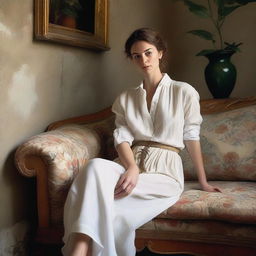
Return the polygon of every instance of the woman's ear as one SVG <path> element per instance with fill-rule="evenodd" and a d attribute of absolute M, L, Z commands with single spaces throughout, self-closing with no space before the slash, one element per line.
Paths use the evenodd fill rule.
<path fill-rule="evenodd" d="M 163 51 L 159 51 L 159 60 L 161 60 L 163 56 Z"/>

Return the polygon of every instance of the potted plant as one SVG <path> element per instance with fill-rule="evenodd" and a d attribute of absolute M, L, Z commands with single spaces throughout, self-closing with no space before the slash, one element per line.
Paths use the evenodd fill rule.
<path fill-rule="evenodd" d="M 79 1 L 80 0 L 50 0 L 50 14 L 49 19 L 50 23 L 58 24 L 66 27 L 75 28 L 77 27 L 77 19 L 82 9 L 82 7 Z"/>
<path fill-rule="evenodd" d="M 49 22 L 54 24 L 58 24 L 58 21 L 60 17 L 58 16 L 60 15 L 59 12 L 61 4 L 61 0 L 50 0 L 49 5 Z"/>
<path fill-rule="evenodd" d="M 236 67 L 231 63 L 230 59 L 233 54 L 240 51 L 239 46 L 243 43 L 235 43 L 237 42 L 229 43 L 224 41 L 222 31 L 223 25 L 227 16 L 237 9 L 251 2 L 256 2 L 256 0 L 205 0 L 205 5 L 195 3 L 194 1 L 188 0 L 175 0 L 178 1 L 183 1 L 191 12 L 201 18 L 210 19 L 214 27 L 215 33 L 200 29 L 188 31 L 188 33 L 195 35 L 201 38 L 212 42 L 213 48 L 200 51 L 196 56 L 204 56 L 209 59 L 209 63 L 205 69 L 205 79 L 210 91 L 215 98 L 225 98 L 229 96 L 233 89 L 236 81 Z"/>

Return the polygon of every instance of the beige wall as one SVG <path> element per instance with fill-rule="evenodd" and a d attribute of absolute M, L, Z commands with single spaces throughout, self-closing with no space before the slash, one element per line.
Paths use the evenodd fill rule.
<path fill-rule="evenodd" d="M 50 43 L 32 41 L 33 27 L 33 0 L 0 0 L 0 136 L 0 232 L 27 218 L 29 184 L 28 180 L 18 175 L 13 164 L 13 153 L 16 147 L 27 138 L 42 131 L 51 121 L 93 112 L 110 105 L 118 93 L 130 86 L 135 86 L 140 78 L 123 54 L 123 45 L 128 34 L 136 28 L 144 26 L 150 26 L 160 30 L 168 39 L 170 48 L 169 57 L 169 73 L 174 79 L 187 81 L 196 87 L 200 93 L 202 98 L 210 97 L 203 78 L 203 69 L 208 61 L 202 57 L 194 57 L 195 53 L 208 45 L 199 39 L 186 35 L 185 31 L 199 27 L 199 19 L 188 12 L 186 8 L 180 3 L 173 4 L 170 0 L 110 0 L 109 42 L 111 50 L 103 53 Z M 228 21 L 225 28 L 227 39 L 244 42 L 241 53 L 234 56 L 233 60 L 237 67 L 239 72 L 237 85 L 232 96 L 247 96 L 255 94 L 255 77 L 254 70 L 256 55 L 255 49 L 256 37 L 254 30 L 256 18 L 254 14 L 256 6 L 252 5 L 239 10 Z"/>

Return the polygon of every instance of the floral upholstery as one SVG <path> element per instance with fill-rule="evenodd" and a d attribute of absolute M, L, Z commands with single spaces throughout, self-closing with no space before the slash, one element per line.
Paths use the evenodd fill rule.
<path fill-rule="evenodd" d="M 185 183 L 185 189 L 179 201 L 173 206 L 164 212 L 159 216 L 160 218 L 181 219 L 194 220 L 192 219 L 211 220 L 219 220 L 229 222 L 255 224 L 256 222 L 256 186 L 254 182 L 236 181 L 215 181 L 209 182 L 213 185 L 220 187 L 223 193 L 211 193 L 200 190 L 199 183 L 191 181 Z"/>
<path fill-rule="evenodd" d="M 28 141 L 22 144 L 17 150 L 15 156 L 16 164 L 23 175 L 30 177 L 36 176 L 35 170 L 26 169 L 25 159 L 31 155 L 40 156 L 49 167 L 48 174 L 49 197 L 50 205 L 51 223 L 55 225 L 62 225 L 63 215 L 63 210 L 65 199 L 71 183 L 80 169 L 84 167 L 88 159 L 98 156 L 110 159 L 114 159 L 117 155 L 113 143 L 114 116 L 113 115 L 106 119 L 91 123 L 78 125 L 74 124 L 58 128 L 54 130 L 31 137 Z"/>
<path fill-rule="evenodd" d="M 117 157 L 117 153 L 115 149 L 114 144 L 113 133 L 115 126 L 114 122 L 115 118 L 114 114 L 111 115 L 111 116 L 103 120 L 83 125 L 84 127 L 92 129 L 96 131 L 100 138 L 101 153 L 101 157 L 112 160 L 116 158 Z"/>
<path fill-rule="evenodd" d="M 246 107 L 226 112 L 216 114 L 206 115 L 202 116 L 204 120 L 201 128 L 201 139 L 202 149 L 207 176 L 209 180 L 256 180 L 256 105 Z M 190 159 L 185 149 L 180 153 L 183 160 L 185 180 L 196 180 L 196 175 L 193 169 Z"/>
<path fill-rule="evenodd" d="M 48 178 L 49 194 L 51 213 L 51 223 L 58 224 L 62 222 L 63 216 L 63 207 L 68 190 L 73 179 L 78 172 L 86 163 L 86 159 L 98 156 L 100 148 L 99 138 L 96 132 L 90 129 L 74 125 L 71 126 L 66 126 L 46 133 L 42 133 L 29 139 L 29 140 L 20 146 L 16 152 L 16 163 L 20 170 L 22 170 L 22 174 L 29 177 L 36 176 L 35 170 L 27 169 L 25 163 L 26 158 L 32 155 L 41 157 L 48 166 Z"/>

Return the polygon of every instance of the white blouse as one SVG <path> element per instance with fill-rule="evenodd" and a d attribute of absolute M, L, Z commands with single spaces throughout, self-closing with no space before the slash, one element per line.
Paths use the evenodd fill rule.
<path fill-rule="evenodd" d="M 112 111 L 116 114 L 114 137 L 115 146 L 125 141 L 132 145 L 133 141 L 143 140 L 148 141 L 154 141 L 182 149 L 184 148 L 183 140 L 199 140 L 200 126 L 202 119 L 200 112 L 199 95 L 195 89 L 190 85 L 184 82 L 174 81 L 165 73 L 163 77 L 158 85 L 151 102 L 150 112 L 148 110 L 146 98 L 146 93 L 142 83 L 138 87 L 129 89 L 121 94 L 115 101 L 112 107 Z M 183 177 L 175 177 L 170 173 L 170 169 L 178 168 L 172 165 L 178 161 L 171 161 L 174 155 L 179 155 L 173 151 L 154 148 L 150 148 L 150 153 L 146 162 L 147 172 L 162 173 L 175 178 L 179 180 Z M 166 163 L 159 165 L 160 157 Z M 139 146 L 137 150 L 141 150 Z"/>

